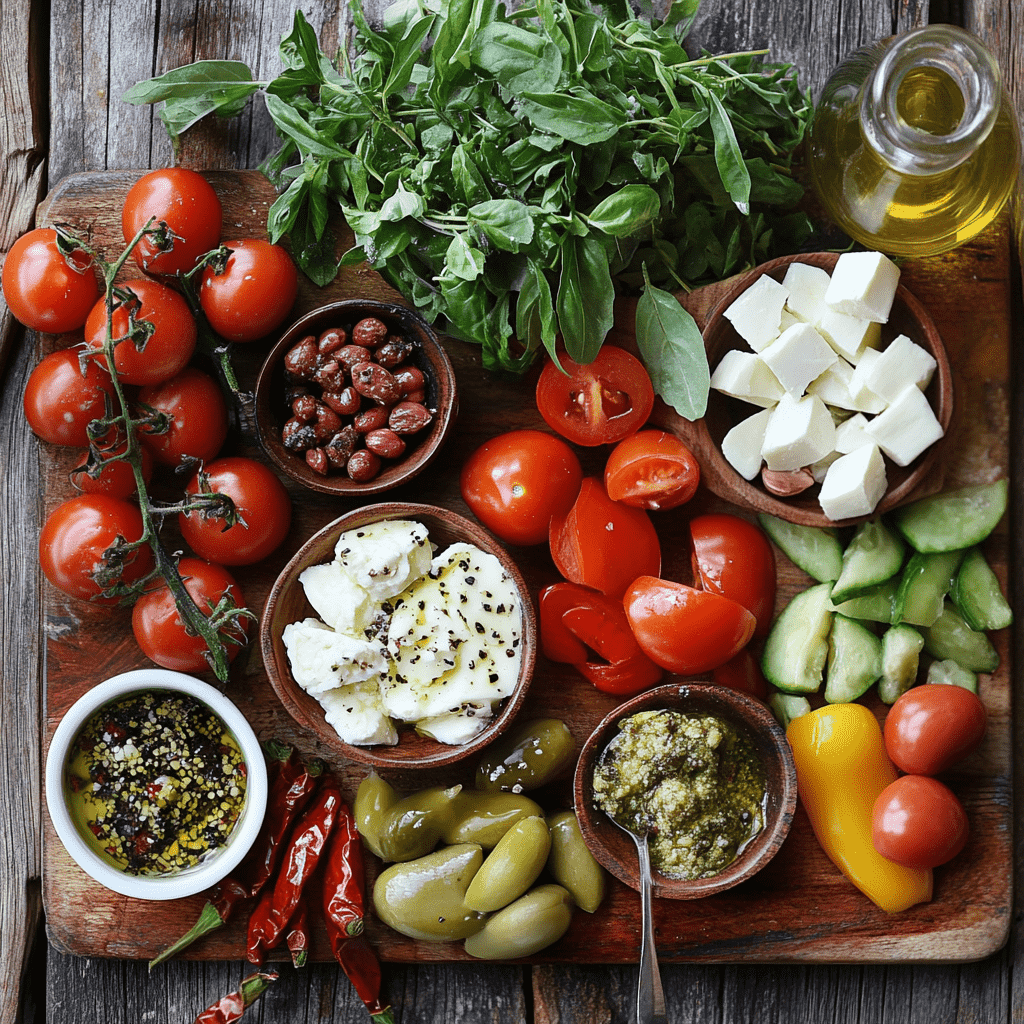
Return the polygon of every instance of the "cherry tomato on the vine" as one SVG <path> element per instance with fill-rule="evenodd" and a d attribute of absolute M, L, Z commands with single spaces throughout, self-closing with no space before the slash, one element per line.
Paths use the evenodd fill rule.
<path fill-rule="evenodd" d="M 481 445 L 464 464 L 460 476 L 460 487 L 464 499 L 477 518 L 502 539 L 514 544 L 525 545 L 538 544 L 547 540 L 549 524 L 553 516 L 566 514 L 577 496 L 582 480 L 582 471 L 578 458 L 571 448 L 561 439 L 538 430 L 517 430 L 495 437 Z"/>
<path fill-rule="evenodd" d="M 23 408 L 30 427 L 43 440 L 59 445 L 84 446 L 89 442 L 87 429 L 90 422 L 106 415 L 108 401 L 114 402 L 114 385 L 105 368 L 88 359 L 86 371 L 83 376 L 76 347 L 51 352 L 35 367 L 29 377 L 23 397 Z"/>
<path fill-rule="evenodd" d="M 143 533 L 143 520 L 138 508 L 124 501 L 101 494 L 88 494 L 72 498 L 57 507 L 46 520 L 39 537 L 39 557 L 43 573 L 56 588 L 73 597 L 93 600 L 99 603 L 112 603 L 113 599 L 99 597 L 101 589 L 93 576 L 104 567 L 104 556 L 119 537 L 129 542 L 139 540 Z M 129 583 L 143 576 L 153 568 L 152 552 L 147 544 L 129 553 L 119 577 L 121 581 Z"/>
<path fill-rule="evenodd" d="M 941 684 L 925 684 L 911 689 L 899 697 L 887 713 L 884 728 L 886 750 L 897 767 L 908 774 L 929 775 L 940 773 L 975 750 L 981 743 L 986 731 L 987 716 L 984 704 L 976 694 L 960 686 Z"/>
<path fill-rule="evenodd" d="M 909 867 L 923 869 L 936 867 L 947 862 L 961 852 L 969 837 L 968 817 L 960 801 L 949 788 L 937 780 L 926 776 L 906 775 L 895 780 L 876 798 L 872 816 L 872 839 L 875 849 L 885 858 Z"/>
<path fill-rule="evenodd" d="M 700 467 L 694 455 L 682 441 L 673 434 L 658 430 L 643 430 L 622 440 L 610 454 L 605 467 L 605 486 L 610 498 L 635 507 L 653 510 L 674 508 L 690 500 L 696 492 L 700 478 Z"/>
<path fill-rule="evenodd" d="M 207 646 L 202 638 L 189 632 L 180 619 L 173 594 L 164 581 L 156 589 L 148 591 L 138 599 L 133 608 L 132 619 L 133 632 L 144 654 L 157 664 L 165 668 L 182 672 L 201 672 L 210 667 L 206 658 Z M 180 558 L 178 568 L 186 589 L 197 605 L 208 617 L 223 596 L 228 593 L 238 608 L 244 606 L 244 599 L 233 577 L 220 565 L 194 558 Z M 229 661 L 234 659 L 245 640 L 245 630 L 240 625 L 236 628 L 220 630 Z"/>
<path fill-rule="evenodd" d="M 635 577 L 646 575 L 656 575 L 660 572 L 661 556 L 659 540 L 646 512 L 609 500 L 600 479 L 589 477 L 584 479 L 575 502 L 567 514 L 552 517 L 549 535 L 550 551 L 556 567 L 567 580 L 587 586 L 614 597 L 620 597 Z"/>
<path fill-rule="evenodd" d="M 94 467 L 98 475 L 89 472 L 88 453 L 85 454 L 86 461 L 71 472 L 70 477 L 72 484 L 79 490 L 88 494 L 104 494 L 116 498 L 127 498 L 137 491 L 137 483 L 131 464 L 123 459 L 104 461 Z M 140 448 L 141 470 L 144 481 L 148 483 L 153 473 L 153 458 L 145 448 Z M 125 451 L 125 441 L 122 433 L 119 442 L 110 445 L 96 446 L 101 456 L 119 454 Z"/>
<path fill-rule="evenodd" d="M 56 232 L 50 228 L 38 228 L 29 231 L 16 240 L 4 261 L 2 273 L 2 289 L 4 298 L 12 314 L 19 322 L 32 329 L 56 334 L 74 331 L 83 325 L 99 293 L 99 286 L 91 258 L 80 249 L 66 257 L 58 248 Z"/>
<path fill-rule="evenodd" d="M 180 513 L 179 521 L 183 537 L 196 554 L 207 560 L 231 566 L 252 564 L 265 558 L 281 544 L 289 532 L 291 520 L 291 502 L 285 487 L 274 473 L 261 463 L 242 457 L 226 457 L 211 463 L 205 470 L 211 492 L 224 494 L 231 498 L 242 521 L 226 529 L 224 518 L 211 516 L 205 517 L 197 510 Z M 200 481 L 198 472 L 185 488 L 190 496 L 200 493 Z"/>
<path fill-rule="evenodd" d="M 130 290 L 134 296 L 115 308 L 111 320 L 116 370 L 124 384 L 151 385 L 167 380 L 185 368 L 193 353 L 197 338 L 195 321 L 183 297 L 167 286 L 149 279 L 137 279 L 125 283 L 121 288 Z M 86 341 L 90 348 L 102 349 L 107 325 L 106 301 L 102 299 L 90 311 L 85 327 Z M 137 331 L 147 331 L 142 322 L 152 325 L 152 332 L 145 342 L 144 350 L 140 351 L 129 334 L 130 324 L 129 310 L 133 311 Z"/>
<path fill-rule="evenodd" d="M 753 635 L 756 621 L 753 615 L 740 604 L 728 598 L 650 576 L 640 576 L 626 591 L 623 601 L 628 620 L 638 643 L 651 660 L 669 671 L 684 675 L 695 675 L 709 671 L 733 658 L 749 641 Z"/>
<path fill-rule="evenodd" d="M 224 242 L 230 252 L 223 273 L 216 273 L 214 267 L 208 265 L 203 272 L 199 295 L 200 303 L 213 329 L 224 338 L 236 342 L 249 342 L 263 337 L 281 325 L 290 311 L 297 295 L 298 274 L 290 255 L 281 247 L 259 238 Z"/>
<path fill-rule="evenodd" d="M 559 359 L 562 369 L 553 361 L 549 361 L 540 374 L 536 391 L 537 406 L 543 418 L 551 428 L 572 442 L 585 446 L 593 446 L 620 441 L 640 428 L 646 421 L 653 407 L 654 393 L 649 374 L 638 359 L 622 349 L 606 343 L 591 364 L 579 364 L 562 354 Z"/>
<path fill-rule="evenodd" d="M 195 367 L 187 367 L 172 379 L 141 389 L 138 399 L 140 405 L 165 414 L 170 418 L 168 429 L 161 433 L 154 433 L 146 426 L 139 427 L 139 433 L 143 444 L 157 462 L 170 466 L 179 466 L 185 456 L 208 462 L 216 457 L 224 443 L 228 430 L 228 413 L 223 393 L 215 380 Z"/>
<path fill-rule="evenodd" d="M 160 235 L 146 235 L 133 250 L 134 259 L 142 269 L 151 274 L 171 275 L 192 270 L 201 255 L 216 248 L 219 241 L 222 223 L 222 209 L 220 201 L 211 185 L 198 173 L 189 169 L 173 167 L 155 170 L 143 175 L 129 190 L 122 212 L 122 226 L 125 244 L 129 243 L 151 218 L 156 218 L 152 228 L 167 227 Z"/>

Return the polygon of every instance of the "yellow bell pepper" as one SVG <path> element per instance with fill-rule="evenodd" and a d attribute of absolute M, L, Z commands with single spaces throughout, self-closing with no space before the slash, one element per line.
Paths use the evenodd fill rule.
<path fill-rule="evenodd" d="M 904 867 L 884 858 L 873 848 L 871 823 L 873 806 L 878 795 L 898 776 L 885 751 L 882 733 L 874 714 L 860 703 L 827 705 L 792 721 L 787 730 L 797 772 L 799 796 L 821 847 L 844 875 L 879 907 L 892 914 L 932 898 L 932 870 Z"/>

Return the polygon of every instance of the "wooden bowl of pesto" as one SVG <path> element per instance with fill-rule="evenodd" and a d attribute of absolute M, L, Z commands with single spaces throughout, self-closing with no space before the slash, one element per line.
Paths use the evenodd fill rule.
<path fill-rule="evenodd" d="M 633 698 L 606 716 L 584 744 L 575 773 L 575 808 L 585 842 L 597 861 L 627 886 L 640 890 L 637 851 L 631 838 L 609 818 L 606 808 L 631 832 L 647 830 L 652 866 L 652 891 L 656 897 L 691 900 L 723 891 L 750 878 L 771 860 L 787 836 L 796 806 L 797 784 L 793 758 L 783 730 L 766 706 L 743 694 L 709 683 L 663 685 Z"/>

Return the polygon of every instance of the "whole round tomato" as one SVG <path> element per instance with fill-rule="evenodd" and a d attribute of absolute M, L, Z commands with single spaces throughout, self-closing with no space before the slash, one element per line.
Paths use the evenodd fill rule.
<path fill-rule="evenodd" d="M 216 273 L 214 267 L 208 265 L 203 272 L 199 295 L 200 303 L 213 329 L 224 338 L 236 342 L 249 342 L 263 337 L 274 330 L 285 320 L 295 301 L 298 285 L 297 271 L 289 254 L 281 247 L 258 238 L 223 243 L 231 252 L 222 273 Z"/>
<path fill-rule="evenodd" d="M 629 353 L 612 345 L 605 344 L 592 364 L 579 364 L 564 355 L 560 356 L 561 369 L 553 360 L 546 364 L 539 377 L 536 392 L 537 407 L 550 428 L 573 442 L 586 447 L 621 441 L 645 423 L 653 407 L 654 393 L 650 378 L 642 363 Z"/>
<path fill-rule="evenodd" d="M 605 467 L 605 487 L 610 498 L 635 507 L 653 510 L 674 508 L 690 500 L 696 492 L 700 478 L 700 466 L 688 447 L 673 434 L 658 430 L 644 430 L 625 438 L 612 450 Z"/>
<path fill-rule="evenodd" d="M 887 714 L 884 726 L 885 745 L 890 758 L 902 771 L 914 775 L 933 775 L 943 771 L 978 748 L 986 733 L 987 717 L 984 705 L 976 694 L 959 686 L 940 684 L 926 684 L 912 688 L 898 698 Z"/>
<path fill-rule="evenodd" d="M 99 494 L 76 496 L 57 507 L 45 521 L 39 540 L 39 557 L 43 573 L 56 588 L 73 597 L 93 600 L 99 603 L 113 603 L 114 599 L 100 597 L 101 589 L 94 575 L 104 568 L 104 555 L 119 536 L 127 541 L 137 541 L 143 535 L 143 522 L 139 509 L 122 500 Z M 136 549 L 128 556 L 119 577 L 123 582 L 130 583 L 152 570 L 153 561 L 151 549 L 147 545 Z"/>
<path fill-rule="evenodd" d="M 226 457 L 211 463 L 205 470 L 210 491 L 224 494 L 231 498 L 242 521 L 226 529 L 223 518 L 203 515 L 200 511 L 183 512 L 178 516 L 182 535 L 194 552 L 204 559 L 231 566 L 252 564 L 265 558 L 281 544 L 289 532 L 291 520 L 291 502 L 285 487 L 274 473 L 261 463 L 242 457 Z M 189 495 L 199 494 L 201 474 L 197 473 L 185 488 Z"/>
<path fill-rule="evenodd" d="M 749 642 L 754 632 L 756 621 L 752 613 L 735 601 L 728 598 L 650 576 L 640 576 L 626 591 L 623 601 L 629 623 L 640 646 L 650 659 L 668 671 L 684 675 L 704 674 L 730 660 Z"/>
<path fill-rule="evenodd" d="M 960 801 L 949 788 L 937 780 L 926 776 L 907 775 L 894 780 L 875 800 L 872 817 L 872 841 L 877 852 L 887 859 L 912 868 L 924 869 L 936 867 L 947 862 L 961 852 L 969 837 L 968 817 Z"/>
<path fill-rule="evenodd" d="M 510 543 L 522 545 L 537 544 L 547 540 L 549 524 L 553 516 L 566 515 L 580 490 L 582 470 L 574 451 L 561 439 L 537 430 L 519 430 L 503 434 L 484 443 L 466 461 L 460 475 L 460 485 L 463 498 L 476 516 L 497 535 Z"/>
<path fill-rule="evenodd" d="M 99 293 L 99 285 L 89 256 L 80 249 L 66 257 L 58 247 L 56 232 L 50 228 L 38 228 L 27 232 L 15 241 L 3 263 L 2 278 L 3 296 L 13 316 L 30 329 L 56 334 L 74 331 L 83 325 Z"/>
<path fill-rule="evenodd" d="M 87 429 L 90 422 L 106 415 L 108 401 L 114 401 L 114 384 L 105 369 L 89 359 L 84 376 L 78 358 L 78 349 L 71 348 L 51 352 L 34 368 L 28 380 L 23 398 L 23 408 L 30 427 L 43 440 L 59 445 L 84 446 L 89 443 Z"/>
<path fill-rule="evenodd" d="M 129 190 L 122 212 L 122 228 L 126 246 L 151 219 L 155 218 L 152 228 L 161 229 L 159 234 L 145 236 L 134 248 L 132 257 L 143 270 L 151 274 L 171 275 L 192 270 L 201 255 L 215 248 L 219 242 L 222 223 L 222 206 L 214 190 L 204 177 L 192 170 L 174 167 L 152 171 L 142 176 Z"/>
<path fill-rule="evenodd" d="M 88 461 L 72 470 L 70 477 L 72 484 L 80 491 L 90 494 L 103 494 L 116 498 L 127 498 L 137 491 L 136 479 L 131 464 L 122 459 L 97 463 L 91 473 Z M 149 483 L 153 470 L 153 458 L 145 448 L 140 448 L 140 454 L 142 475 L 145 482 Z M 122 434 L 119 443 L 99 447 L 100 455 L 124 453 L 125 442 Z"/>
<path fill-rule="evenodd" d="M 171 379 L 140 390 L 139 404 L 169 417 L 169 427 L 164 433 L 154 433 L 146 426 L 139 427 L 139 434 L 144 445 L 158 463 L 170 466 L 180 465 L 183 458 L 191 457 L 206 463 L 215 458 L 223 445 L 228 431 L 228 415 L 226 403 L 220 388 L 214 379 L 196 368 L 187 367 Z"/>
<path fill-rule="evenodd" d="M 201 637 L 190 633 L 182 622 L 171 591 L 163 581 L 158 588 L 148 591 L 133 606 L 132 625 L 137 642 L 145 655 L 161 667 L 182 672 L 200 672 L 210 668 L 206 656 L 207 646 Z M 208 617 L 225 594 L 229 594 L 237 607 L 244 607 L 244 599 L 233 577 L 222 566 L 194 558 L 182 557 L 178 567 L 187 591 L 201 611 Z M 234 659 L 246 639 L 244 628 L 220 630 L 229 661 Z"/>
<path fill-rule="evenodd" d="M 167 286 L 153 280 L 140 279 L 127 282 L 122 286 L 134 294 L 114 310 L 111 320 L 113 338 L 117 343 L 114 350 L 115 368 L 124 384 L 151 385 L 167 380 L 185 368 L 195 349 L 197 333 L 194 319 L 183 297 Z M 99 349 L 103 346 L 107 324 L 106 300 L 100 299 L 90 312 L 85 325 L 85 339 L 90 348 Z M 141 352 L 129 335 L 131 310 L 137 325 L 143 321 L 152 325 L 153 330 Z"/>
<path fill-rule="evenodd" d="M 737 516 L 726 513 L 701 515 L 690 521 L 694 577 L 705 591 L 730 598 L 747 608 L 757 619 L 756 637 L 766 636 L 770 629 L 776 594 L 776 569 L 773 549 L 765 534 L 755 525 Z"/>
<path fill-rule="evenodd" d="M 659 574 L 661 564 L 660 543 L 646 512 L 609 500 L 600 479 L 589 477 L 583 480 L 578 496 L 566 515 L 552 517 L 549 533 L 550 551 L 556 567 L 565 579 L 600 591 L 614 597 L 620 597 L 637 576 Z"/>

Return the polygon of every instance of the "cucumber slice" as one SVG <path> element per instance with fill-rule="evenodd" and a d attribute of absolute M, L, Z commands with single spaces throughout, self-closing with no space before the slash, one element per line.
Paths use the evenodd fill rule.
<path fill-rule="evenodd" d="M 843 570 L 833 589 L 833 603 L 841 603 L 886 580 L 898 573 L 903 561 L 905 546 L 898 536 L 887 528 L 881 520 L 861 523 L 843 554 Z"/>
<path fill-rule="evenodd" d="M 965 556 L 952 587 L 952 597 L 967 624 L 974 630 L 1002 629 L 1008 627 L 1013 621 L 1012 610 L 1001 592 L 998 580 L 979 549 L 974 548 Z"/>
<path fill-rule="evenodd" d="M 963 668 L 976 673 L 991 673 L 999 666 L 999 654 L 984 633 L 971 630 L 951 601 L 946 601 L 942 612 L 933 625 L 922 630 L 926 651 L 937 660 L 953 660 Z"/>
<path fill-rule="evenodd" d="M 922 552 L 949 551 L 981 543 L 995 528 L 1005 511 L 1008 503 L 1008 480 L 1004 478 L 991 484 L 971 486 L 926 498 L 898 510 L 895 514 L 895 525 L 915 550 Z"/>
<path fill-rule="evenodd" d="M 778 722 L 782 725 L 783 729 L 787 729 L 791 721 L 810 713 L 811 707 L 806 697 L 777 692 L 769 698 L 769 706 Z"/>
<path fill-rule="evenodd" d="M 767 680 L 784 692 L 798 694 L 815 693 L 820 688 L 822 676 L 828 653 L 828 638 L 832 622 L 830 595 L 832 587 L 831 582 L 823 582 L 796 595 L 785 608 L 773 626 L 766 642 L 762 660 L 762 670 Z"/>
<path fill-rule="evenodd" d="M 840 615 L 835 615 L 829 640 L 828 670 L 824 696 L 827 703 L 849 703 L 861 696 L 882 674 L 882 643 L 866 626 Z"/>
<path fill-rule="evenodd" d="M 786 555 L 791 561 L 819 583 L 837 580 L 842 572 L 842 549 L 838 537 L 838 531 L 833 528 L 819 528 L 795 524 L 761 512 L 757 517 L 762 527 L 772 540 Z"/>
<path fill-rule="evenodd" d="M 958 685 L 976 694 L 978 690 L 978 683 L 976 674 L 962 667 L 952 660 L 943 660 L 930 663 L 927 675 L 926 682 L 930 684 Z"/>
<path fill-rule="evenodd" d="M 882 637 L 882 676 L 878 684 L 878 696 L 885 704 L 893 704 L 899 696 L 913 686 L 917 678 L 920 656 L 924 643 L 922 635 L 910 626 L 902 624 L 891 627 Z"/>
<path fill-rule="evenodd" d="M 899 586 L 893 605 L 892 623 L 906 622 L 920 626 L 931 626 L 941 614 L 945 597 L 952 587 L 965 552 L 959 551 L 931 553 L 915 553 L 908 563 L 900 580 Z"/>
<path fill-rule="evenodd" d="M 894 601 L 898 590 L 899 578 L 894 577 L 882 583 L 870 588 L 853 598 L 834 606 L 835 611 L 849 618 L 878 622 L 888 624 L 892 622 Z"/>

